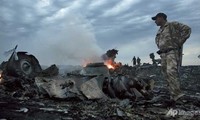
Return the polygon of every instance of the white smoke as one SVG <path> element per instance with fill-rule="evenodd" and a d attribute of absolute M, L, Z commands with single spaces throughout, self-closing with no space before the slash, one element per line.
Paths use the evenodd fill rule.
<path fill-rule="evenodd" d="M 91 24 L 85 19 L 81 16 L 76 16 L 68 14 L 66 16 L 59 19 L 53 22 L 51 21 L 45 20 L 41 22 L 40 30 L 33 34 L 31 37 L 27 38 L 22 38 L 27 40 L 14 41 L 13 46 L 18 43 L 18 50 L 22 50 L 34 55 L 39 61 L 41 65 L 48 65 L 52 64 L 65 65 L 80 65 L 84 64 L 85 60 L 87 62 L 100 62 L 101 60 L 100 55 L 101 57 L 102 52 L 101 48 L 97 45 L 97 42 L 93 33 Z"/>
<path fill-rule="evenodd" d="M 73 16 L 67 16 L 71 18 L 69 19 L 64 19 L 63 23 L 57 26 L 48 26 L 50 27 L 44 29 L 38 33 L 38 39 L 39 40 L 35 41 L 35 45 L 41 44 L 42 43 L 38 41 L 42 41 L 43 46 L 42 46 L 38 48 L 38 52 L 36 53 L 41 62 L 52 64 L 52 63 L 63 64 L 81 64 L 84 60 L 89 59 L 93 61 L 94 59 L 99 58 L 101 54 L 101 50 L 97 44 L 96 41 L 95 36 L 91 30 L 91 26 L 89 24 L 85 23 L 81 23 L 82 21 Z"/>

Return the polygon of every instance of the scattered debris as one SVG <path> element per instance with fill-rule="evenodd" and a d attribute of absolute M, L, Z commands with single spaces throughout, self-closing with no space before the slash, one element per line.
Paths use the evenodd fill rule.
<path fill-rule="evenodd" d="M 50 77 L 57 76 L 59 74 L 59 70 L 57 66 L 54 64 L 52 65 L 44 70 L 43 70 L 36 76 L 45 77 Z"/>
<path fill-rule="evenodd" d="M 41 110 L 53 112 L 59 112 L 68 113 L 68 110 L 67 109 L 63 109 L 59 108 L 58 109 L 52 108 L 38 108 Z"/>
<path fill-rule="evenodd" d="M 5 75 L 9 75 L 17 77 L 26 77 L 33 78 L 38 75 L 38 73 L 42 70 L 38 60 L 32 55 L 28 55 L 27 52 L 16 52 L 17 46 L 16 44 L 16 46 L 13 50 L 9 51 L 12 53 L 8 61 L 2 63 L 1 66 L 4 69 L 2 69 Z"/>
<path fill-rule="evenodd" d="M 27 113 L 28 111 L 28 109 L 26 108 L 20 108 L 20 109 L 15 111 L 20 112 Z"/>
<path fill-rule="evenodd" d="M 74 79 L 65 79 L 53 78 L 37 77 L 35 78 L 35 82 L 38 88 L 39 88 L 39 92 L 42 94 L 47 94 L 51 97 L 60 98 L 70 98 L 77 97 L 81 96 L 81 94 L 78 89 L 77 87 Z"/>
<path fill-rule="evenodd" d="M 104 63 L 91 63 L 79 70 L 62 73 L 66 75 L 60 75 L 58 67 L 53 65 L 44 70 L 40 69 L 39 63 L 35 57 L 28 55 L 24 52 L 18 53 L 13 52 L 10 58 L 7 62 L 3 62 L 0 66 L 0 105 L 1 109 L 0 114 L 0 120 L 15 119 L 57 119 L 61 120 L 70 119 L 119 119 L 123 120 L 134 119 L 139 119 L 150 120 L 161 119 L 166 120 L 175 118 L 169 117 L 165 117 L 170 108 L 163 108 L 163 102 L 167 99 L 169 99 L 169 93 L 167 89 L 167 85 L 160 71 L 160 66 L 154 65 L 144 65 L 131 67 L 127 65 L 122 65 L 109 69 L 108 65 L 104 65 Z M 199 81 L 200 77 L 200 66 L 185 66 L 181 68 L 181 85 L 183 92 L 187 95 L 182 102 L 177 102 L 176 106 L 177 110 L 192 111 L 198 111 L 200 108 L 200 100 L 199 93 L 200 85 Z M 177 119 L 191 119 L 198 120 L 200 113 L 199 115 L 187 116 L 176 116 Z M 113 58 L 119 51 L 114 51 L 115 55 L 108 52 L 110 57 Z M 15 64 L 14 68 L 11 64 Z M 35 68 L 37 65 L 37 71 Z"/>

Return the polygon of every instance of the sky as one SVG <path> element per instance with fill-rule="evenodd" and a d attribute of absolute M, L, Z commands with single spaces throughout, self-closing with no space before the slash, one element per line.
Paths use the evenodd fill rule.
<path fill-rule="evenodd" d="M 148 55 L 153 52 L 158 60 L 159 56 L 155 53 L 158 49 L 155 43 L 155 36 L 159 28 L 151 18 L 161 11 L 168 15 L 168 21 L 177 21 L 185 24 L 191 27 L 192 33 L 190 37 L 184 44 L 183 57 L 183 65 L 200 65 L 200 60 L 197 55 L 200 55 L 200 7 L 200 0 L 0 0 L 0 62 L 7 60 L 10 56 L 3 54 L 7 51 L 18 45 L 17 51 L 26 51 L 30 54 L 32 54 L 39 60 L 40 64 L 45 65 L 57 64 L 62 65 L 80 65 L 87 61 L 100 62 L 100 56 L 110 49 L 115 49 L 119 50 L 117 57 L 115 61 L 124 64 L 132 65 L 131 61 L 134 56 L 141 58 L 141 63 L 152 63 Z"/>

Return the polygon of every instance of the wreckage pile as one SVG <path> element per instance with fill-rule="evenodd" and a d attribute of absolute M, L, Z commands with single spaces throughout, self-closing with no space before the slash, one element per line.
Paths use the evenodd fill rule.
<path fill-rule="evenodd" d="M 137 119 L 141 118 L 150 119 L 170 119 L 164 117 L 168 109 L 162 107 L 162 100 L 167 98 L 167 93 L 168 95 L 166 84 L 161 75 L 159 66 L 139 67 L 122 66 L 116 70 L 110 69 L 110 70 L 102 63 L 91 63 L 85 67 L 73 71 L 61 72 L 65 74 L 59 74 L 59 69 L 54 65 L 53 65 L 46 69 L 41 71 L 38 75 L 33 78 L 29 78 L 21 76 L 19 77 L 8 76 L 1 73 L 0 98 L 0 105 L 5 111 L 0 111 L 0 118 L 11 119 L 17 117 L 20 119 L 48 119 L 51 117 L 51 113 L 55 113 L 55 117 L 49 119 Z M 190 98 L 185 101 L 186 102 L 185 106 L 180 105 L 178 109 L 191 110 L 195 110 L 200 108 L 200 98 L 196 97 L 200 95 L 200 86 L 199 82 L 200 74 L 200 66 L 185 66 L 181 71 L 182 85 L 186 94 L 190 94 Z M 178 116 L 182 119 L 196 119 L 200 116 Z M 14 115 L 10 117 L 10 111 Z M 22 115 L 27 113 L 26 117 Z M 41 113 L 43 117 L 40 117 Z"/>
<path fill-rule="evenodd" d="M 163 101 L 169 97 L 169 95 L 166 84 L 160 71 L 160 67 L 155 65 L 141 66 L 135 66 L 133 67 L 115 63 L 114 60 L 118 51 L 114 50 L 109 51 L 116 53 L 105 59 L 111 61 L 114 68 L 108 69 L 109 67 L 104 63 L 90 63 L 83 67 L 73 67 L 77 69 L 60 69 L 55 65 L 50 66 L 50 67 L 43 70 L 38 61 L 33 55 L 28 55 L 24 52 L 17 52 L 18 59 L 15 59 L 15 53 L 12 54 L 8 62 L 3 62 L 0 66 L 0 107 L 5 110 L 0 110 L 0 119 L 53 119 L 63 120 L 76 119 L 124 119 L 145 119 L 149 120 L 162 119 L 174 119 L 170 117 L 166 117 L 166 114 L 169 109 L 163 106 Z M 200 66 L 184 66 L 181 71 L 181 85 L 184 92 L 188 97 L 185 99 L 184 103 L 177 104 L 177 109 L 188 111 L 200 110 Z M 178 116 L 175 118 L 184 119 L 198 119 L 199 115 L 192 115 L 188 116 Z"/>
<path fill-rule="evenodd" d="M 44 96 L 48 95 L 50 97 L 65 99 L 66 98 L 73 98 L 77 97 L 82 100 L 87 99 L 99 99 L 104 98 L 102 99 L 109 98 L 129 99 L 134 101 L 138 98 L 147 98 L 151 96 L 149 92 L 151 89 L 153 84 L 147 83 L 141 79 L 136 78 L 133 74 L 126 73 L 123 67 L 118 70 L 111 70 L 111 73 L 104 63 L 93 63 L 89 64 L 81 70 L 73 71 L 64 75 L 58 75 L 58 68 L 54 65 L 53 65 L 37 74 L 34 78 L 29 77 L 29 78 L 23 76 L 17 77 L 9 76 L 3 73 L 8 73 L 10 71 L 2 72 L 2 76 L 1 84 L 5 87 L 6 91 L 12 91 L 16 93 L 14 95 L 18 94 L 18 97 L 27 97 Z M 152 83 L 154 82 L 150 77 L 148 80 Z M 27 95 L 30 94 L 31 96 Z"/>

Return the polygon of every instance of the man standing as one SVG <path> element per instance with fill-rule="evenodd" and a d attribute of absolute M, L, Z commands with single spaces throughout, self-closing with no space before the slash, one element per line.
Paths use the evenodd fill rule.
<path fill-rule="evenodd" d="M 132 60 L 133 64 L 134 67 L 136 64 L 136 60 L 135 55 Z"/>
<path fill-rule="evenodd" d="M 138 56 L 137 58 L 137 65 L 140 66 L 141 62 L 141 60 Z"/>
<path fill-rule="evenodd" d="M 152 64 L 155 65 L 156 65 L 155 57 L 154 53 L 150 53 L 149 55 L 152 60 Z"/>
<path fill-rule="evenodd" d="M 164 78 L 167 80 L 170 93 L 171 97 L 170 95 L 172 101 L 176 101 L 184 95 L 181 91 L 180 89 L 179 76 L 179 69 L 181 65 L 182 61 L 182 48 L 184 43 L 190 36 L 191 32 L 191 28 L 188 26 L 178 22 L 168 22 L 167 19 L 167 15 L 163 13 L 158 13 L 156 16 L 152 17 L 152 20 L 154 20 L 157 26 L 160 26 L 155 39 L 159 51 L 157 51 L 161 58 L 161 67 Z"/>

